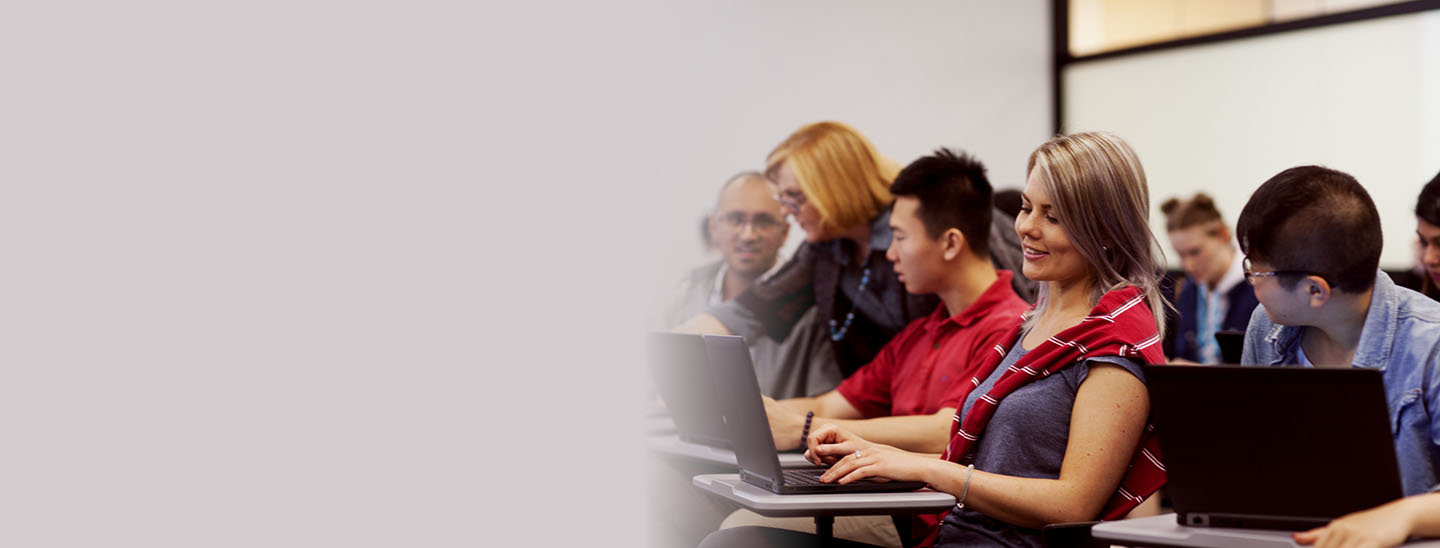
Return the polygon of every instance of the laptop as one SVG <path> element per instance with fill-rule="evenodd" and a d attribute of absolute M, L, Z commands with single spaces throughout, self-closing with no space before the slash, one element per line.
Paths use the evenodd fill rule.
<path fill-rule="evenodd" d="M 723 410 L 711 377 L 705 343 L 700 335 L 659 332 L 647 333 L 647 362 L 657 388 L 671 416 L 678 438 L 687 442 L 728 449 L 730 445 L 730 433 L 722 418 Z"/>
<path fill-rule="evenodd" d="M 707 350 L 716 390 L 722 400 L 733 447 L 743 481 L 778 494 L 845 493 L 917 490 L 925 486 L 924 482 L 902 482 L 871 478 L 847 484 L 823 483 L 818 479 L 826 467 L 782 468 L 774 443 L 758 382 L 747 346 L 742 337 L 706 335 L 702 337 Z"/>
<path fill-rule="evenodd" d="M 1403 496 L 1380 370 L 1354 368 L 1334 369 L 1291 367 L 1184 366 L 1146 365 L 1144 371 L 1168 479 L 1166 488 L 1180 524 L 1195 527 L 1304 530 L 1323 525 L 1339 516 L 1392 501 Z"/>

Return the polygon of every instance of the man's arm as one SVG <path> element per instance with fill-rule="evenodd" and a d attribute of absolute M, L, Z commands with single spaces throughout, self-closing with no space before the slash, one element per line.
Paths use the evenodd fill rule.
<path fill-rule="evenodd" d="M 1323 527 L 1293 534 L 1294 539 L 1298 544 L 1325 547 L 1387 547 L 1401 545 L 1409 536 L 1430 537 L 1440 536 L 1440 493 L 1428 493 L 1404 498 L 1370 509 L 1342 516 Z"/>
<path fill-rule="evenodd" d="M 841 395 L 838 390 L 833 390 L 816 397 L 805 397 L 776 400 L 766 397 L 768 407 L 771 402 L 782 408 L 774 414 L 781 415 L 792 413 L 800 415 L 802 424 L 804 415 L 809 411 L 813 411 L 817 418 L 822 417 L 840 419 L 862 419 L 864 414 Z M 772 418 L 772 428 L 774 422 Z"/>
<path fill-rule="evenodd" d="M 916 453 L 942 453 L 950 440 L 950 428 L 957 410 L 952 407 L 947 407 L 929 415 L 915 415 L 882 417 L 858 420 L 826 419 L 815 419 L 818 424 L 831 424 L 854 433 L 866 439 Z M 813 423 L 812 430 L 817 426 Z"/>
<path fill-rule="evenodd" d="M 954 407 L 943 408 L 933 414 L 881 417 L 867 419 L 836 390 L 815 398 L 802 398 L 777 402 L 767 398 L 766 405 L 777 450 L 801 448 L 801 435 L 804 426 L 806 409 L 816 411 L 809 430 L 813 433 L 822 425 L 831 424 L 873 442 L 892 446 L 909 451 L 924 453 L 940 453 L 949 442 L 950 426 L 956 412 Z M 806 407 L 808 402 L 813 402 L 813 407 Z"/>

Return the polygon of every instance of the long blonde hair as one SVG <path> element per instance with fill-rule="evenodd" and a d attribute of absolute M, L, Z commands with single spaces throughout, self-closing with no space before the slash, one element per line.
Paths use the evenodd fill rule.
<path fill-rule="evenodd" d="M 838 122 L 824 121 L 807 125 L 796 131 L 774 148 L 767 158 L 766 174 L 773 179 L 782 167 L 788 163 L 807 200 L 820 213 L 822 225 L 839 230 L 869 221 L 894 200 L 888 189 L 901 168 L 898 164 L 878 153 L 870 141 L 852 127 Z"/>
<path fill-rule="evenodd" d="M 1142 165 L 1132 148 L 1118 136 L 1103 132 L 1088 132 L 1056 137 L 1041 145 L 1029 156 L 1027 174 L 1037 173 L 1052 201 L 1061 225 L 1071 243 L 1092 268 L 1096 277 L 1091 297 L 1093 307 L 1106 292 L 1131 285 L 1141 290 L 1155 319 L 1157 330 L 1162 338 L 1165 332 L 1165 302 L 1158 287 L 1165 265 L 1164 252 L 1148 224 L 1149 201 L 1146 179 Z M 1048 286 L 1042 283 L 1034 312 L 1026 322 L 1032 322 L 1047 308 Z"/>

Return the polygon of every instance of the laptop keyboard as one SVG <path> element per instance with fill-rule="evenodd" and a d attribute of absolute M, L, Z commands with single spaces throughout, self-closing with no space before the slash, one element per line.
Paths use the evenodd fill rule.
<path fill-rule="evenodd" d="M 823 485 L 819 478 L 823 471 L 805 470 L 784 470 L 784 484 L 791 485 Z"/>

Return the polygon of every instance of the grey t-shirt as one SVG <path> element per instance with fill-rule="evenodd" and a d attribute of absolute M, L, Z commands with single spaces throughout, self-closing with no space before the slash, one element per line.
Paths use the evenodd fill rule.
<path fill-rule="evenodd" d="M 1093 362 L 1118 365 L 1144 381 L 1141 365 L 1116 355 L 1091 358 L 1035 380 L 1017 389 L 1003 399 L 981 435 L 973 461 L 976 469 L 990 473 L 1029 478 L 1058 478 L 1068 441 L 1071 411 L 1079 388 L 1086 378 Z M 959 512 L 951 512 L 945 519 L 935 546 L 942 548 L 969 546 L 1015 546 L 1038 547 L 1043 545 L 1041 530 L 1016 526 L 991 518 L 967 507 Z M 1021 337 L 1012 347 L 999 365 L 966 399 L 961 410 L 962 420 L 979 397 L 989 391 L 1007 369 L 1028 352 L 1020 344 Z"/>

